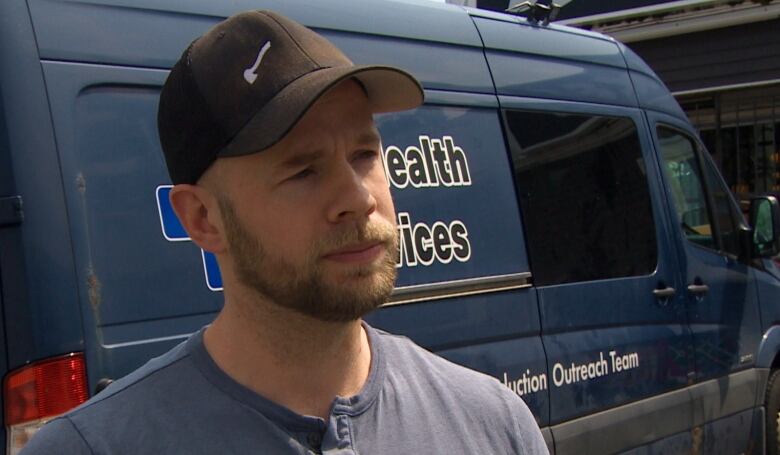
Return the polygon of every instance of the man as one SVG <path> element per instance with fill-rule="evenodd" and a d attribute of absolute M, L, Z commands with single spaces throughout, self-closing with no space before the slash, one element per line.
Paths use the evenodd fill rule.
<path fill-rule="evenodd" d="M 189 340 L 122 379 L 73 412 L 46 425 L 23 453 L 113 454 L 208 453 L 441 453 L 548 453 L 539 430 L 523 401 L 494 379 L 447 362 L 398 337 L 373 329 L 360 319 L 385 301 L 393 289 L 397 243 L 394 208 L 381 161 L 380 139 L 371 115 L 416 107 L 422 103 L 423 91 L 413 76 L 392 67 L 353 65 L 337 48 L 310 30 L 273 12 L 254 11 L 229 18 L 192 43 L 172 70 L 162 92 L 158 117 L 161 142 L 174 186 L 170 195 L 172 205 L 194 243 L 217 256 L 223 278 L 225 303 L 215 322 Z"/>

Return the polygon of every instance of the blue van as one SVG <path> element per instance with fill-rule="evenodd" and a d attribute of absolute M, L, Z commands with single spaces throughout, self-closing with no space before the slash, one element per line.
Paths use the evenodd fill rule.
<path fill-rule="evenodd" d="M 426 104 L 414 111 L 378 116 L 386 173 L 396 201 L 400 242 L 399 281 L 390 302 L 369 317 L 371 324 L 406 336 L 447 358 L 492 375 L 528 402 L 554 454 L 778 453 L 780 393 L 780 270 L 768 258 L 780 252 L 780 208 L 772 196 L 754 199 L 748 224 L 686 117 L 655 74 L 627 47 L 602 35 L 501 14 L 413 0 L 303 2 L 251 0 L 12 0 L 0 2 L 0 370 L 3 376 L 1 447 L 14 455 L 46 420 L 69 409 L 210 322 L 221 307 L 221 279 L 213 257 L 192 244 L 168 205 L 169 182 L 155 127 L 158 95 L 170 67 L 192 39 L 223 18 L 240 11 L 263 8 L 278 11 L 323 33 L 358 63 L 388 63 L 412 71 L 425 86 Z"/>

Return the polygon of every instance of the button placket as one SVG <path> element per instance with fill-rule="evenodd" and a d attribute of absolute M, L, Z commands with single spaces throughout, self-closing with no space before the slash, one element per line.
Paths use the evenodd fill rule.
<path fill-rule="evenodd" d="M 313 452 L 317 454 L 321 454 L 322 436 L 320 433 L 312 432 L 307 435 L 307 443 L 309 447 Z"/>

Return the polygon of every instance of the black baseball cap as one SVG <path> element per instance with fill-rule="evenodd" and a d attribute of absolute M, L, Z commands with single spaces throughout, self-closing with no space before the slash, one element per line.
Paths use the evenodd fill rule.
<path fill-rule="evenodd" d="M 216 158 L 246 155 L 264 150 L 281 140 L 294 126 L 316 100 L 330 88 L 346 79 L 354 78 L 364 90 L 375 113 L 400 111 L 420 106 L 424 98 L 422 87 L 412 75 L 398 68 L 375 65 L 354 65 L 337 47 L 315 32 L 285 17 L 271 11 L 251 11 L 238 14 L 221 22 L 191 43 L 171 70 L 161 92 L 158 113 L 158 130 L 169 173 L 173 183 L 195 183 Z"/>

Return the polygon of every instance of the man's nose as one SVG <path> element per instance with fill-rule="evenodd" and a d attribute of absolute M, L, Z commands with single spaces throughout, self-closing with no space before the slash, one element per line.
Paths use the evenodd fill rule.
<path fill-rule="evenodd" d="M 369 187 L 367 178 L 355 170 L 349 163 L 346 163 L 335 172 L 330 198 L 331 202 L 328 209 L 328 218 L 331 223 L 339 223 L 347 221 L 361 220 L 376 210 L 377 202 Z"/>

